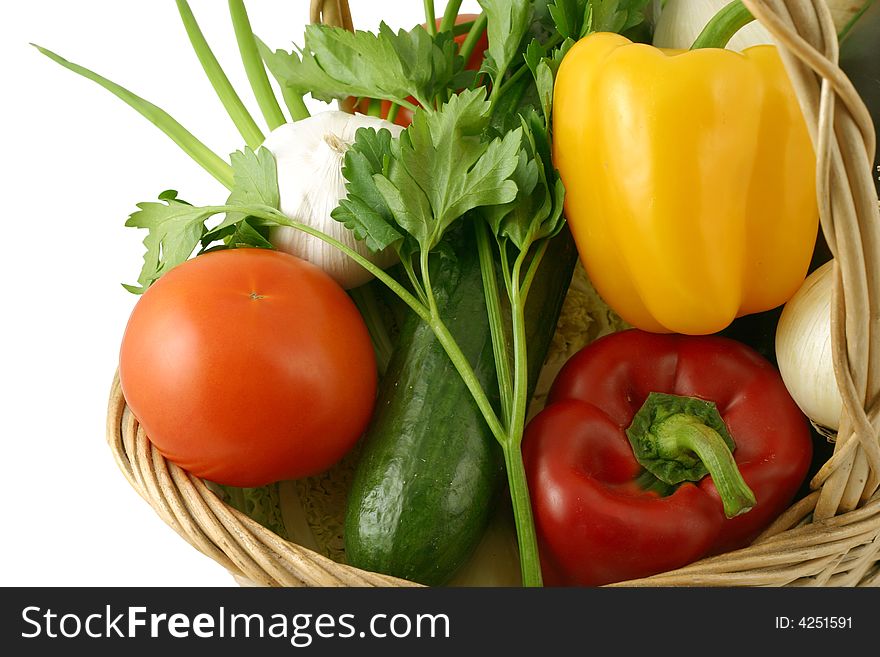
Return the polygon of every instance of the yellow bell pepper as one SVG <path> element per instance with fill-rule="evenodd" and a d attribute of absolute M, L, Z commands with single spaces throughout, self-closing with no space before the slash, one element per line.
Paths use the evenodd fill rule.
<path fill-rule="evenodd" d="M 818 224 L 814 150 L 796 97 L 775 46 L 755 46 L 741 53 L 714 48 L 677 52 L 634 43 L 617 34 L 595 33 L 578 41 L 565 56 L 557 73 L 553 109 L 553 157 L 566 189 L 565 212 L 585 268 L 601 297 L 628 323 L 648 331 L 705 334 L 721 331 L 736 317 L 775 308 L 789 299 L 805 278 L 817 236 Z"/>

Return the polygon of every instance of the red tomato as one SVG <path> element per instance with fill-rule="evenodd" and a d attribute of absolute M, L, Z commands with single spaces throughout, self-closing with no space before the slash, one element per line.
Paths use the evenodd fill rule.
<path fill-rule="evenodd" d="M 238 249 L 206 253 L 175 267 L 151 286 L 135 305 L 122 339 L 119 374 L 125 400 L 154 445 L 164 456 L 195 475 L 220 484 L 249 487 L 316 474 L 337 462 L 354 444 L 365 429 L 373 409 L 377 380 L 376 367 L 370 338 L 360 314 L 344 290 L 320 269 L 294 256 L 264 249 Z"/>
<path fill-rule="evenodd" d="M 380 118 L 387 118 L 392 103 L 387 100 L 379 101 L 363 98 L 356 102 L 357 99 L 349 97 L 341 102 L 342 109 L 346 112 L 368 114 L 371 102 L 380 102 Z M 485 51 L 488 47 L 488 38 L 485 29 L 480 36 L 468 60 L 465 64 L 465 69 L 478 71 L 482 64 Z M 404 107 L 400 107 L 394 121 L 397 125 L 408 127 L 412 121 L 412 112 Z M 456 20 L 456 24 L 473 21 L 478 18 L 478 14 L 460 14 Z M 466 33 L 453 38 L 460 48 L 467 36 Z M 411 96 L 408 100 L 414 104 L 417 102 Z M 438 29 L 442 19 L 436 19 Z"/>

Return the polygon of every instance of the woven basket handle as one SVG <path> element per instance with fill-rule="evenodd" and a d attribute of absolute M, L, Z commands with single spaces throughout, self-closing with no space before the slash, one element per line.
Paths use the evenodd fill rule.
<path fill-rule="evenodd" d="M 876 145 L 873 123 L 864 103 L 838 64 L 839 45 L 833 21 L 825 0 L 742 0 L 745 5 L 774 38 L 796 91 L 817 155 L 817 192 L 821 226 L 834 259 L 834 279 L 831 314 L 832 348 L 835 375 L 844 405 L 834 454 L 811 481 L 812 488 L 821 491 L 814 499 L 813 519 L 823 519 L 858 508 L 880 487 L 880 446 L 878 424 L 880 401 L 880 213 L 871 171 Z"/>

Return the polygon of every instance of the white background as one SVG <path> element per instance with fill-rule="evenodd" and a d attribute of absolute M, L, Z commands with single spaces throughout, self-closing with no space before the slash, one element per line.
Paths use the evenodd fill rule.
<path fill-rule="evenodd" d="M 120 286 L 135 281 L 141 264 L 143 232 L 122 226 L 137 202 L 151 200 L 170 187 L 194 204 L 215 204 L 225 199 L 226 191 L 151 124 L 101 87 L 56 65 L 27 44 L 35 42 L 101 74 L 165 109 L 217 153 L 228 154 L 243 144 L 211 88 L 190 46 L 173 0 L 30 0 L 5 4 L 0 29 L 0 63 L 2 74 L 0 178 L 2 249 L 0 257 L 0 435 L 3 502 L 0 506 L 0 586 L 235 586 L 229 573 L 177 536 L 131 488 L 115 464 L 104 438 L 108 395 L 123 329 L 136 299 Z M 225 1 L 191 0 L 190 4 L 225 71 L 252 113 L 264 127 L 242 70 Z M 309 0 L 248 0 L 252 29 L 273 48 L 289 48 L 293 41 L 301 44 Z M 393 27 L 410 27 L 424 20 L 419 0 L 350 0 L 356 28 L 374 29 L 382 18 Z M 479 11 L 476 0 L 465 0 L 461 11 Z M 438 17 L 446 2 L 437 0 Z"/>

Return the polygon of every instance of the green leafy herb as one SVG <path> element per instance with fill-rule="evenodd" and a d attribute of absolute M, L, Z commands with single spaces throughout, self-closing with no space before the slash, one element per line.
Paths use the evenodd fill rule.
<path fill-rule="evenodd" d="M 378 173 L 374 174 L 374 181 L 397 221 L 426 250 L 431 250 L 438 244 L 444 232 L 455 220 L 476 207 L 510 202 L 516 195 L 516 184 L 507 179 L 516 167 L 520 136 L 517 130 L 487 144 L 480 137 L 488 123 L 491 106 L 485 99 L 485 89 L 477 89 L 454 96 L 437 113 L 417 112 L 411 126 L 402 134 L 397 148 L 393 149 L 388 176 Z"/>
<path fill-rule="evenodd" d="M 644 22 L 644 9 L 650 0 L 555 0 L 553 4 L 548 6 L 548 11 L 561 37 L 576 41 L 592 32 L 624 32 Z"/>
<path fill-rule="evenodd" d="M 515 58 L 521 56 L 520 44 L 529 27 L 532 13 L 532 3 L 528 0 L 478 0 L 488 20 L 487 31 L 489 46 L 486 59 L 482 68 L 491 75 L 496 86 L 501 84 L 504 74 Z"/>
<path fill-rule="evenodd" d="M 201 239 L 202 249 L 199 253 L 204 253 L 215 250 L 249 247 L 269 249 L 275 249 L 268 238 L 266 225 L 253 225 L 253 219 L 245 218 L 238 222 L 206 233 Z M 214 244 L 219 241 L 223 243 Z"/>
<path fill-rule="evenodd" d="M 261 40 L 255 36 L 258 51 L 266 67 L 279 85 L 283 99 L 293 120 L 295 121 L 306 118 L 310 115 L 303 99 L 303 94 L 285 83 L 286 77 L 290 74 L 288 64 L 290 60 L 290 54 L 283 51 L 273 51 Z"/>
<path fill-rule="evenodd" d="M 212 213 L 166 195 L 158 202 L 145 202 L 137 204 L 138 210 L 130 216 L 125 225 L 131 227 L 147 229 L 149 232 L 143 243 L 146 248 L 143 267 L 138 280 L 138 286 L 125 285 L 126 290 L 138 294 L 142 293 L 166 271 L 190 258 L 205 232 L 205 223 Z"/>
<path fill-rule="evenodd" d="M 334 219 L 341 222 L 374 252 L 379 251 L 401 241 L 404 237 L 372 176 L 384 172 L 386 155 L 390 153 L 392 137 L 390 131 L 370 128 L 360 128 L 356 133 L 355 141 L 345 154 L 342 172 L 347 181 L 348 195 L 331 214 Z"/>
<path fill-rule="evenodd" d="M 278 209 L 280 205 L 276 160 L 267 148 L 260 148 L 255 151 L 247 147 L 242 151 L 237 151 L 230 156 L 233 172 L 234 186 L 225 204 L 232 206 L 267 206 L 273 209 Z M 247 216 L 241 212 L 229 212 L 224 224 L 228 225 L 240 221 Z"/>
<path fill-rule="evenodd" d="M 549 13 L 555 24 L 559 34 L 563 37 L 576 40 L 582 37 L 589 31 L 591 2 L 587 0 L 556 0 L 553 4 L 548 6 Z"/>
<path fill-rule="evenodd" d="M 603 32 L 624 32 L 642 23 L 644 19 L 644 9 L 650 0 L 591 0 L 590 5 L 592 13 L 592 23 L 590 31 Z"/>
<path fill-rule="evenodd" d="M 246 148 L 231 155 L 234 185 L 225 206 L 197 207 L 178 199 L 175 191 L 162 192 L 158 202 L 137 203 L 138 210 L 131 215 L 124 225 L 149 230 L 144 242 L 146 249 L 142 270 L 138 278 L 138 286 L 124 285 L 127 290 L 138 294 L 142 293 L 165 272 L 190 258 L 199 246 L 204 250 L 214 241 L 226 238 L 240 244 L 255 246 L 270 246 L 264 236 L 257 232 L 254 225 L 243 225 L 256 209 L 269 216 L 284 217 L 278 211 L 279 199 L 275 158 L 267 149 L 261 148 L 256 152 Z M 225 211 L 226 219 L 210 232 L 206 227 L 207 219 Z M 266 222 L 263 216 L 257 223 Z"/>
<path fill-rule="evenodd" d="M 413 109 L 410 96 L 423 106 L 430 105 L 436 96 L 450 87 L 463 68 L 463 61 L 455 52 L 455 45 L 452 32 L 441 32 L 433 36 L 420 26 L 408 31 L 395 32 L 383 22 L 377 33 L 348 30 L 320 25 L 311 25 L 306 28 L 305 45 L 301 52 L 275 51 L 267 61 L 279 80 L 285 85 L 324 101 L 352 96 L 386 99 Z"/>

